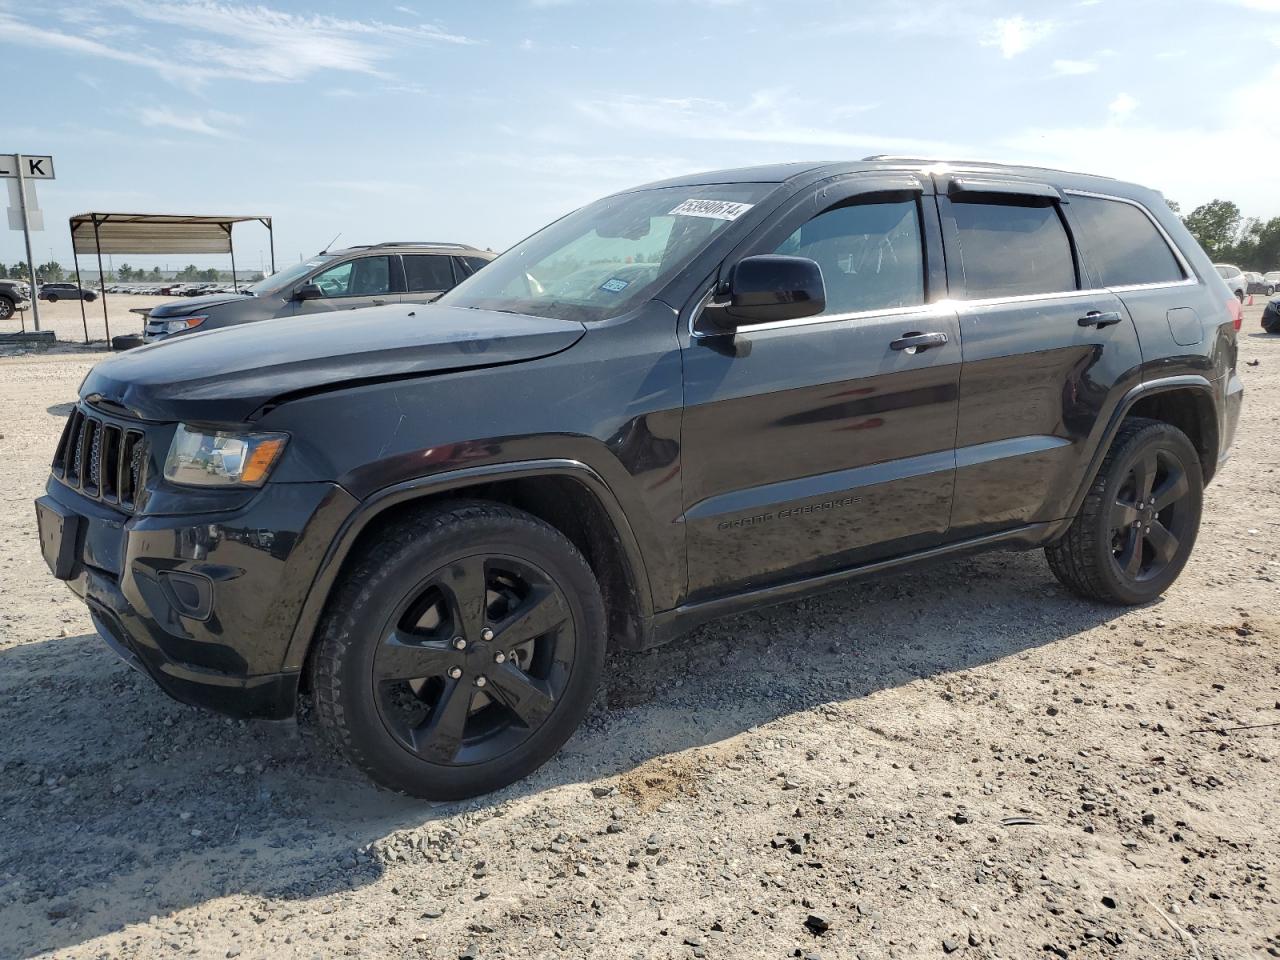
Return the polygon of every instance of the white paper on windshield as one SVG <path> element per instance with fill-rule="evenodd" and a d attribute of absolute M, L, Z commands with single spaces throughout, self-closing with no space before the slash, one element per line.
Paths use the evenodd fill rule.
<path fill-rule="evenodd" d="M 731 221 L 736 219 L 751 209 L 754 204 L 720 200 L 696 199 L 691 198 L 684 201 L 670 211 L 669 215 L 689 216 Z"/>

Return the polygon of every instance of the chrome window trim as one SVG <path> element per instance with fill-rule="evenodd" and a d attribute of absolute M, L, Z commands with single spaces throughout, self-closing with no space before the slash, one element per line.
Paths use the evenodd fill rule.
<path fill-rule="evenodd" d="M 879 309 L 831 314 L 820 314 L 810 317 L 748 325 L 721 333 L 698 332 L 696 322 L 711 299 L 713 290 L 708 290 L 691 313 L 688 326 L 690 337 L 695 340 L 710 339 L 783 329 L 829 323 L 887 317 L 932 316 L 942 313 L 952 312 L 954 308 L 939 310 L 951 301 L 942 301 L 906 307 Z"/>
<path fill-rule="evenodd" d="M 888 317 L 927 317 L 960 311 L 968 307 L 984 307 L 1051 300 L 1059 300 L 1152 290 L 1169 289 L 1197 285 L 1199 280 L 1179 248 L 1164 228 L 1144 204 L 1130 198 L 1083 190 L 1062 190 L 1064 196 L 1079 196 L 1125 203 L 1138 208 L 1153 225 L 1170 250 L 1184 275 L 1182 280 L 1146 283 L 975 299 L 946 299 L 918 306 L 831 314 L 821 314 L 811 317 L 748 326 L 724 333 L 703 333 L 696 330 L 697 320 L 713 296 L 714 285 L 705 293 L 691 313 L 688 325 L 690 337 L 697 340 L 837 322 Z"/>
<path fill-rule="evenodd" d="M 1183 274 L 1182 281 L 1163 281 L 1152 283 L 1122 285 L 1106 288 L 1113 290 L 1125 290 L 1146 289 L 1197 282 L 1196 274 L 1178 246 L 1165 229 L 1143 203 L 1133 199 L 1097 192 L 1078 190 L 1066 190 L 1065 194 L 1123 203 L 1135 207 L 1144 214 L 1157 231 L 1174 257 Z"/>

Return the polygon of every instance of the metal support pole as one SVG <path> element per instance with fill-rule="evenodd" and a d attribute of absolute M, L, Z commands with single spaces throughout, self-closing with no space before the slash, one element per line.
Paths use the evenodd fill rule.
<path fill-rule="evenodd" d="M 267 226 L 269 233 L 269 237 L 271 264 L 271 272 L 273 275 L 276 271 L 274 247 L 274 238 L 273 227 L 271 218 L 267 218 Z"/>
<path fill-rule="evenodd" d="M 94 213 L 93 220 L 96 253 L 99 270 L 99 275 L 102 286 L 101 297 L 102 297 L 104 325 L 108 349 L 111 349 L 111 340 L 107 308 L 107 299 L 105 277 L 103 270 L 98 223 L 98 217 Z"/>
<path fill-rule="evenodd" d="M 228 237 L 229 248 L 233 278 L 233 290 L 238 293 L 238 285 L 234 252 L 233 232 L 233 228 L 231 224 L 226 225 Z"/>
<path fill-rule="evenodd" d="M 29 219 L 25 191 L 25 180 L 23 172 L 23 155 L 19 154 L 16 156 L 17 174 L 17 181 L 20 209 L 23 226 L 25 245 L 31 284 L 33 322 L 35 331 L 39 332 L 41 328 L 39 306 L 39 292 L 36 275 L 36 268 L 32 251 Z"/>
<path fill-rule="evenodd" d="M 74 224 L 73 222 L 72 231 L 73 260 L 75 268 L 77 286 L 83 292 L 83 287 L 80 270 L 78 263 L 78 253 L 76 249 L 76 242 Z M 84 297 L 82 294 L 79 300 L 85 339 L 85 344 L 88 345 L 90 341 L 87 329 L 87 321 Z"/>

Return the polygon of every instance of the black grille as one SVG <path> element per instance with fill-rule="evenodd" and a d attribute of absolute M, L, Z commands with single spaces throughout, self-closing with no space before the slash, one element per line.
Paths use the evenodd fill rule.
<path fill-rule="evenodd" d="M 146 437 L 143 432 L 86 414 L 77 407 L 69 416 L 54 457 L 53 472 L 63 482 L 87 496 L 112 504 L 131 512 L 135 506 L 137 494 L 143 487 L 147 450 Z"/>

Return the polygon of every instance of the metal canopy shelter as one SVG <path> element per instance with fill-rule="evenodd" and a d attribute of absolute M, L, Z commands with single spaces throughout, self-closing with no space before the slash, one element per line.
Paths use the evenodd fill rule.
<path fill-rule="evenodd" d="M 80 253 L 96 253 L 102 287 L 101 294 L 108 345 L 110 341 L 105 275 L 102 266 L 102 254 L 166 255 L 177 254 L 230 254 L 234 287 L 238 290 L 232 234 L 234 224 L 245 222 L 258 222 L 268 229 L 271 255 L 271 273 L 275 272 L 272 218 L 265 216 L 215 216 L 89 212 L 70 217 L 70 226 L 77 284 L 82 287 L 78 259 Z M 80 301 L 86 343 L 89 342 L 83 297 Z"/>

